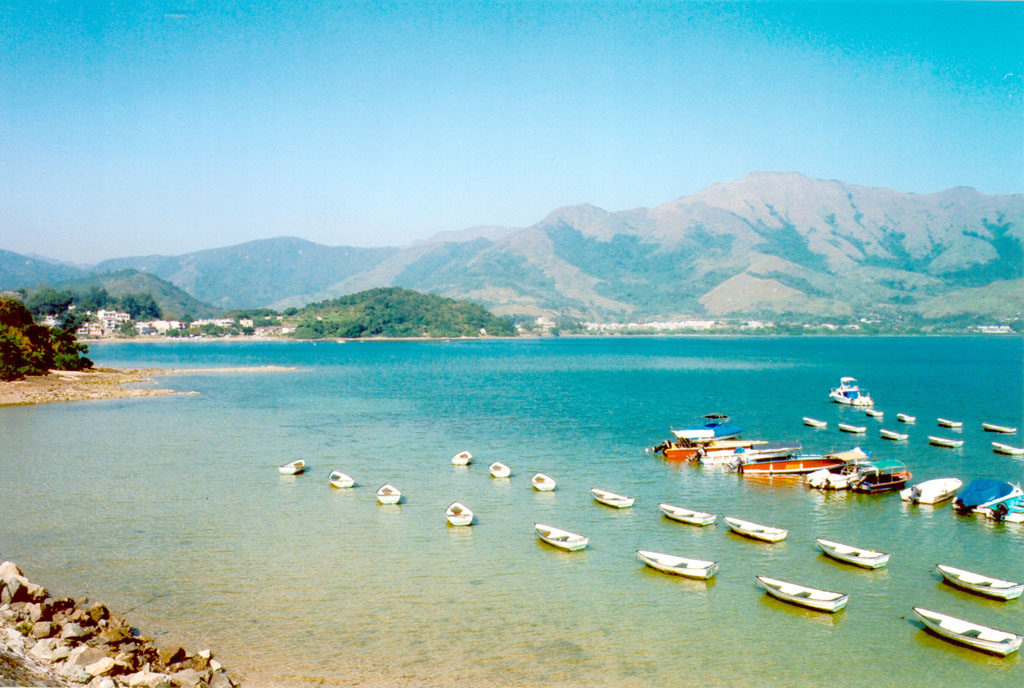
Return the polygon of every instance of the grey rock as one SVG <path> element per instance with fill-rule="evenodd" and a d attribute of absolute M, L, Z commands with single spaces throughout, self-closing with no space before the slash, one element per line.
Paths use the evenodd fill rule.
<path fill-rule="evenodd" d="M 82 645 L 70 651 L 67 662 L 83 668 L 96 662 L 103 658 L 105 655 L 101 650 L 84 645 Z"/>
<path fill-rule="evenodd" d="M 65 659 L 69 656 L 69 648 L 65 645 L 55 638 L 47 638 L 37 642 L 27 654 L 30 657 L 42 662 L 51 663 Z"/>
<path fill-rule="evenodd" d="M 173 688 L 173 685 L 167 675 L 146 670 L 131 674 L 125 675 L 121 680 L 130 688 Z"/>
<path fill-rule="evenodd" d="M 87 635 L 87 631 L 79 624 L 75 622 L 69 622 L 64 625 L 61 634 L 61 638 L 68 639 L 74 639 L 81 638 Z"/>
<path fill-rule="evenodd" d="M 116 664 L 114 659 L 105 656 L 93 663 L 85 667 L 85 671 L 92 676 L 99 676 L 108 674 L 115 668 Z"/>
<path fill-rule="evenodd" d="M 171 682 L 176 686 L 180 686 L 186 688 L 195 688 L 201 684 L 202 678 L 198 671 L 191 669 L 186 669 L 175 672 L 170 675 Z"/>
<path fill-rule="evenodd" d="M 210 688 L 234 688 L 232 681 L 224 672 L 216 672 L 211 678 L 209 685 Z"/>
<path fill-rule="evenodd" d="M 76 664 L 69 662 L 65 662 L 59 670 L 59 674 L 63 677 L 74 682 L 81 683 L 86 683 L 91 680 L 92 676 L 86 672 L 84 668 Z"/>
<path fill-rule="evenodd" d="M 45 621 L 41 621 L 33 624 L 30 634 L 34 639 L 47 638 L 53 635 L 53 624 Z"/>
<path fill-rule="evenodd" d="M 117 688 L 117 683 L 109 677 L 103 676 L 96 676 L 87 686 L 87 688 Z"/>
<path fill-rule="evenodd" d="M 5 561 L 0 564 L 0 581 L 7 582 L 9 578 L 16 576 L 19 577 L 25 576 L 18 566 L 13 561 Z"/>

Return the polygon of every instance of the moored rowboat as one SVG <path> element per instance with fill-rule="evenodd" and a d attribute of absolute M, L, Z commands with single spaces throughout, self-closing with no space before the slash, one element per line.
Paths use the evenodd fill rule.
<path fill-rule="evenodd" d="M 909 435 L 905 433 L 900 433 L 893 431 L 885 429 L 880 429 L 880 436 L 885 439 L 897 441 L 902 441 L 907 440 Z"/>
<path fill-rule="evenodd" d="M 839 429 L 844 432 L 856 434 L 861 434 L 866 432 L 866 426 L 856 426 L 851 424 L 839 423 L 838 426 Z"/>
<path fill-rule="evenodd" d="M 306 463 L 304 459 L 299 459 L 278 467 L 279 473 L 286 475 L 295 475 L 303 473 L 306 467 Z"/>
<path fill-rule="evenodd" d="M 1005 444 L 996 442 L 992 442 L 993 451 L 1005 455 L 1024 455 L 1024 448 L 1020 448 Z"/>
<path fill-rule="evenodd" d="M 725 517 L 724 520 L 731 530 L 743 536 L 771 543 L 778 542 L 784 539 L 788 534 L 787 530 L 762 525 L 731 517 Z"/>
<path fill-rule="evenodd" d="M 510 467 L 500 462 L 496 461 L 489 466 L 489 472 L 492 477 L 497 478 L 506 478 L 511 475 L 511 471 Z"/>
<path fill-rule="evenodd" d="M 716 515 L 708 513 L 690 510 L 664 503 L 659 503 L 659 507 L 666 517 L 676 521 L 693 525 L 706 526 L 714 523 L 716 519 Z"/>
<path fill-rule="evenodd" d="M 651 551 L 639 550 L 636 553 L 638 558 L 648 566 L 662 572 L 698 579 L 708 579 L 718 571 L 718 562 L 685 558 Z"/>
<path fill-rule="evenodd" d="M 827 428 L 828 422 L 819 420 L 809 417 L 803 417 L 803 423 L 808 426 L 819 428 Z"/>
<path fill-rule="evenodd" d="M 980 650 L 1004 656 L 1018 650 L 1024 638 L 1016 634 L 985 626 L 915 606 L 913 610 L 929 630 L 946 639 Z"/>
<path fill-rule="evenodd" d="M 587 546 L 589 539 L 584 536 L 550 526 L 537 523 L 535 526 L 535 530 L 539 538 L 543 541 L 553 546 L 570 551 L 575 551 L 583 549 Z"/>
<path fill-rule="evenodd" d="M 909 424 L 913 424 L 916 422 L 916 418 L 917 417 L 902 413 L 898 413 L 896 417 L 897 421 Z"/>
<path fill-rule="evenodd" d="M 950 428 L 962 428 L 963 423 L 960 421 L 956 421 L 944 418 L 938 418 L 936 423 L 940 426 Z"/>
<path fill-rule="evenodd" d="M 884 412 L 880 410 L 870 408 L 865 410 L 865 414 L 870 417 L 879 418 L 884 417 Z"/>
<path fill-rule="evenodd" d="M 929 444 L 945 448 L 959 448 L 963 446 L 965 440 L 951 439 L 935 436 L 928 436 Z"/>
<path fill-rule="evenodd" d="M 975 573 L 946 565 L 937 564 L 936 568 L 945 580 L 956 587 L 987 597 L 1003 600 L 1009 600 L 1019 598 L 1024 590 L 1024 584 L 999 579 Z"/>
<path fill-rule="evenodd" d="M 592 495 L 596 501 L 602 504 L 616 508 L 627 508 L 633 505 L 635 498 L 633 498 L 606 491 L 598 488 L 593 488 L 591 491 Z"/>
<path fill-rule="evenodd" d="M 982 423 L 982 427 L 985 431 L 1006 434 L 1014 434 L 1018 431 L 1016 427 L 1003 426 L 989 423 Z"/>
<path fill-rule="evenodd" d="M 872 550 L 864 549 L 819 538 L 815 540 L 825 554 L 837 560 L 867 569 L 875 569 L 886 565 L 890 558 L 890 554 Z"/>
<path fill-rule="evenodd" d="M 353 478 L 339 471 L 335 470 L 330 473 L 328 477 L 331 486 L 337 488 L 349 488 L 354 486 L 355 482 Z"/>
<path fill-rule="evenodd" d="M 474 515 L 473 511 L 459 502 L 454 502 L 445 509 L 445 515 L 449 523 L 453 526 L 468 526 L 472 525 Z"/>
<path fill-rule="evenodd" d="M 841 593 L 817 589 L 762 576 L 756 576 L 758 581 L 768 594 L 783 601 L 821 611 L 833 613 L 838 611 L 846 605 L 850 595 Z"/>
<path fill-rule="evenodd" d="M 401 498 L 401 492 L 393 486 L 389 484 L 385 484 L 377 490 L 376 494 L 378 501 L 382 504 L 397 504 Z"/>
<path fill-rule="evenodd" d="M 534 489 L 538 491 L 551 491 L 555 489 L 557 483 L 553 479 L 541 473 L 537 473 L 532 477 L 531 482 Z"/>
<path fill-rule="evenodd" d="M 452 465 L 461 466 L 466 466 L 472 463 L 473 455 L 468 451 L 462 451 L 452 457 L 451 460 Z"/>

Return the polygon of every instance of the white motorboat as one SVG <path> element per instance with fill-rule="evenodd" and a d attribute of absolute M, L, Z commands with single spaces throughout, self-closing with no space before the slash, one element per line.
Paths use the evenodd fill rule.
<path fill-rule="evenodd" d="M 731 517 L 725 517 L 724 520 L 731 530 L 743 536 L 771 543 L 779 542 L 784 539 L 788 534 L 787 530 L 762 525 Z"/>
<path fill-rule="evenodd" d="M 389 484 L 385 484 L 377 490 L 376 494 L 378 501 L 382 504 L 397 504 L 401 499 L 402 493 L 396 488 Z"/>
<path fill-rule="evenodd" d="M 888 562 L 891 555 L 887 553 L 847 545 L 824 539 L 818 538 L 817 543 L 825 554 L 837 560 L 863 568 L 874 569 L 885 566 Z"/>
<path fill-rule="evenodd" d="M 984 422 L 981 424 L 984 431 L 1005 434 L 1016 434 L 1018 427 L 1003 426 Z"/>
<path fill-rule="evenodd" d="M 452 457 L 451 460 L 452 465 L 461 466 L 467 466 L 472 463 L 473 455 L 468 451 L 462 451 Z"/>
<path fill-rule="evenodd" d="M 1024 584 L 991 577 L 942 564 L 937 564 L 936 568 L 946 581 L 956 587 L 987 597 L 1003 600 L 1009 600 L 1019 598 L 1024 590 Z"/>
<path fill-rule="evenodd" d="M 870 417 L 877 418 L 881 418 L 885 415 L 883 411 L 871 408 L 865 409 L 865 414 Z"/>
<path fill-rule="evenodd" d="M 866 391 L 860 389 L 855 378 L 851 377 L 842 377 L 840 381 L 840 386 L 831 390 L 829 396 L 835 402 L 847 405 L 858 406 L 872 406 L 874 402 L 870 396 Z"/>
<path fill-rule="evenodd" d="M 927 629 L 944 638 L 973 648 L 1003 656 L 1019 650 L 1023 637 L 1014 633 L 989 627 L 919 607 L 913 607 L 914 611 L 924 624 Z"/>
<path fill-rule="evenodd" d="M 648 566 L 662 572 L 692 578 L 707 579 L 714 575 L 718 569 L 717 562 L 687 558 L 645 550 L 638 550 L 636 553 L 638 558 Z"/>
<path fill-rule="evenodd" d="M 550 526 L 538 523 L 534 525 L 536 533 L 541 540 L 553 546 L 570 551 L 575 551 L 583 549 L 587 546 L 589 539 L 584 536 Z"/>
<path fill-rule="evenodd" d="M 1005 455 L 1016 455 L 1014 456 L 1024 455 L 1024 448 L 1016 447 L 1002 443 L 996 442 L 992 442 L 993 451 Z"/>
<path fill-rule="evenodd" d="M 665 503 L 659 503 L 659 507 L 666 517 L 676 521 L 693 525 L 706 526 L 714 523 L 717 517 L 713 514 L 686 509 Z"/>
<path fill-rule="evenodd" d="M 844 463 L 837 469 L 831 468 L 823 468 L 806 475 L 805 480 L 807 486 L 823 490 L 841 490 L 848 489 L 863 477 L 861 471 L 872 465 L 871 459 L 869 454 L 857 447 L 851 450 L 834 454 L 833 456 L 843 459 Z"/>
<path fill-rule="evenodd" d="M 445 511 L 445 517 L 452 526 L 471 526 L 474 518 L 473 511 L 461 503 L 456 501 L 449 505 Z"/>
<path fill-rule="evenodd" d="M 963 446 L 965 440 L 956 439 L 952 439 L 935 436 L 928 436 L 929 444 L 945 448 L 959 448 Z"/>
<path fill-rule="evenodd" d="M 866 426 L 858 426 L 850 424 L 843 423 L 839 423 L 838 427 L 841 431 L 854 434 L 862 434 L 866 432 Z"/>
<path fill-rule="evenodd" d="M 955 429 L 960 429 L 963 425 L 962 421 L 956 421 L 940 417 L 937 420 L 937 424 L 942 427 L 945 427 Z"/>
<path fill-rule="evenodd" d="M 500 462 L 496 461 L 489 466 L 489 472 L 492 477 L 497 478 L 505 478 L 510 477 L 511 473 L 510 467 Z"/>
<path fill-rule="evenodd" d="M 909 424 L 914 424 L 916 421 L 916 417 L 914 416 L 902 413 L 898 413 L 896 417 L 897 421 Z"/>
<path fill-rule="evenodd" d="M 534 489 L 538 491 L 551 491 L 555 489 L 556 485 L 556 481 L 549 477 L 541 473 L 536 473 L 531 479 L 531 483 Z"/>
<path fill-rule="evenodd" d="M 337 488 L 350 488 L 354 486 L 355 482 L 353 478 L 339 471 L 335 470 L 329 474 L 328 479 L 331 486 Z"/>
<path fill-rule="evenodd" d="M 303 473 L 306 468 L 306 463 L 304 459 L 299 459 L 278 467 L 279 473 L 286 475 L 295 475 Z"/>
<path fill-rule="evenodd" d="M 819 420 L 809 417 L 803 417 L 803 422 L 805 425 L 817 428 L 827 428 L 828 422 Z"/>
<path fill-rule="evenodd" d="M 937 504 L 953 497 L 955 493 L 963 484 L 961 480 L 954 478 L 941 478 L 922 482 L 900 491 L 902 501 L 921 504 Z"/>
<path fill-rule="evenodd" d="M 768 594 L 783 601 L 821 611 L 833 613 L 838 611 L 846 605 L 850 595 L 841 593 L 817 589 L 762 576 L 756 576 L 758 581 Z"/>
<path fill-rule="evenodd" d="M 635 498 L 624 496 L 597 488 L 592 488 L 591 493 L 595 500 L 599 503 L 616 508 L 627 508 L 633 505 Z"/>
<path fill-rule="evenodd" d="M 880 429 L 880 436 L 885 439 L 897 441 L 904 441 L 908 439 L 909 435 L 905 433 L 901 433 L 885 429 Z"/>

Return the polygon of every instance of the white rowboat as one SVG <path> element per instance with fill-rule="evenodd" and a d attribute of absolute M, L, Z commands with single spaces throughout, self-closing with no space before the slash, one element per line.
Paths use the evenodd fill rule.
<path fill-rule="evenodd" d="M 936 423 L 940 426 L 950 428 L 962 428 L 963 423 L 960 421 L 955 421 L 943 418 L 938 418 Z"/>
<path fill-rule="evenodd" d="M 897 421 L 909 424 L 913 424 L 916 422 L 916 418 L 917 417 L 902 413 L 898 413 L 896 417 Z"/>
<path fill-rule="evenodd" d="M 551 491 L 555 489 L 556 485 L 556 481 L 541 473 L 537 473 L 532 477 L 531 482 L 534 489 L 538 491 Z"/>
<path fill-rule="evenodd" d="M 385 484 L 377 490 L 376 494 L 378 501 L 382 504 L 397 504 L 401 499 L 401 492 L 393 486 L 389 484 Z"/>
<path fill-rule="evenodd" d="M 543 541 L 553 546 L 570 551 L 574 551 L 584 549 L 590 540 L 584 536 L 550 526 L 537 523 L 535 526 L 535 530 L 539 538 Z"/>
<path fill-rule="evenodd" d="M 445 509 L 445 517 L 452 526 L 469 526 L 473 524 L 474 512 L 464 505 L 458 502 L 454 502 Z"/>
<path fill-rule="evenodd" d="M 849 595 L 841 593 L 817 589 L 762 576 L 756 576 L 758 581 L 768 594 L 783 601 L 821 611 L 833 613 L 843 608 L 849 600 Z"/>
<path fill-rule="evenodd" d="M 866 432 L 866 426 L 857 426 L 843 423 L 839 423 L 838 427 L 841 431 L 856 434 L 862 434 Z"/>
<path fill-rule="evenodd" d="M 511 475 L 511 471 L 510 467 L 500 462 L 496 461 L 489 466 L 489 472 L 492 477 L 497 478 L 506 478 Z"/>
<path fill-rule="evenodd" d="M 890 558 L 890 554 L 872 550 L 864 549 L 819 538 L 815 540 L 825 554 L 837 560 L 852 564 L 861 568 L 874 569 L 885 566 Z"/>
<path fill-rule="evenodd" d="M 714 523 L 717 517 L 713 514 L 686 509 L 665 503 L 659 503 L 659 507 L 666 517 L 676 521 L 693 525 L 706 526 Z"/>
<path fill-rule="evenodd" d="M 982 423 L 982 427 L 985 431 L 1006 434 L 1014 434 L 1018 431 L 1016 427 L 1001 426 L 999 425 L 987 423 Z"/>
<path fill-rule="evenodd" d="M 935 436 L 928 436 L 929 443 L 935 446 L 946 448 L 959 448 L 963 446 L 965 440 L 951 439 Z"/>
<path fill-rule="evenodd" d="M 819 428 L 827 428 L 828 422 L 819 420 L 809 417 L 803 417 L 803 423 L 808 426 Z"/>
<path fill-rule="evenodd" d="M 355 484 L 354 479 L 344 473 L 335 470 L 329 474 L 328 479 L 331 486 L 337 488 L 352 488 Z"/>
<path fill-rule="evenodd" d="M 778 542 L 784 539 L 788 534 L 787 530 L 762 525 L 731 517 L 725 517 L 724 520 L 731 530 L 743 536 L 771 543 Z"/>
<path fill-rule="evenodd" d="M 865 410 L 865 414 L 869 417 L 880 418 L 884 416 L 884 412 L 879 410 L 869 408 Z"/>
<path fill-rule="evenodd" d="M 925 481 L 900 491 L 900 496 L 903 501 L 922 504 L 936 504 L 951 498 L 962 485 L 962 481 L 955 478 L 942 478 Z"/>
<path fill-rule="evenodd" d="M 596 501 L 602 504 L 616 508 L 627 508 L 633 505 L 635 498 L 628 497 L 603 490 L 594 487 L 591 491 L 592 495 Z"/>
<path fill-rule="evenodd" d="M 1024 590 L 1024 584 L 998 579 L 945 565 L 937 564 L 936 568 L 945 580 L 956 587 L 987 597 L 1003 600 L 1009 600 L 1019 598 Z"/>
<path fill-rule="evenodd" d="M 880 429 L 880 436 L 885 439 L 897 441 L 903 441 L 908 439 L 909 435 L 905 433 L 900 433 L 893 431 L 885 429 Z"/>
<path fill-rule="evenodd" d="M 992 442 L 993 451 L 1005 455 L 1024 455 L 1024 448 L 1020 448 L 1005 444 L 996 442 Z"/>
<path fill-rule="evenodd" d="M 636 553 L 638 558 L 648 566 L 659 571 L 691 578 L 708 579 L 718 571 L 718 562 L 685 558 L 651 551 L 639 550 Z"/>
<path fill-rule="evenodd" d="M 299 459 L 278 467 L 279 473 L 286 475 L 295 475 L 303 473 L 306 467 L 306 463 L 304 459 Z"/>
<path fill-rule="evenodd" d="M 473 456 L 469 451 L 462 451 L 452 457 L 451 460 L 452 465 L 461 466 L 466 466 L 471 464 Z"/>
<path fill-rule="evenodd" d="M 984 651 L 1005 656 L 1019 649 L 1024 638 L 1016 634 L 985 626 L 915 606 L 914 611 L 929 630 L 951 641 Z"/>

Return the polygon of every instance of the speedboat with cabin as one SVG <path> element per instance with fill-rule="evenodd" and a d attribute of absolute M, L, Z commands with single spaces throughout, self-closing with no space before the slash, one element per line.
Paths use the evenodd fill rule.
<path fill-rule="evenodd" d="M 902 489 L 912 476 L 903 463 L 894 459 L 883 459 L 867 462 L 858 468 L 859 478 L 850 484 L 853 491 L 873 494 Z"/>
<path fill-rule="evenodd" d="M 1014 485 L 1004 481 L 986 478 L 980 478 L 972 481 L 966 486 L 954 500 L 953 505 L 958 512 L 965 513 L 975 512 L 986 513 L 988 509 L 995 515 L 996 510 L 1005 514 L 1015 507 L 1024 505 L 1024 492 L 1019 485 Z"/>
<path fill-rule="evenodd" d="M 871 463 L 871 454 L 858 447 L 847 451 L 830 455 L 843 461 L 838 468 L 823 468 L 809 474 L 804 478 L 808 486 L 823 490 L 840 490 L 847 489 L 851 486 L 851 482 L 860 478 L 860 468 L 864 465 Z"/>
<path fill-rule="evenodd" d="M 728 423 L 729 417 L 722 414 L 708 414 L 703 417 L 705 423 L 698 425 L 689 426 L 679 430 L 672 429 L 674 440 L 668 440 L 653 448 L 654 453 L 661 453 L 666 460 L 688 460 L 694 458 L 700 450 L 706 450 L 709 444 L 723 440 L 730 440 L 739 436 L 742 432 L 742 428 Z"/>
<path fill-rule="evenodd" d="M 963 484 L 961 480 L 954 478 L 940 478 L 922 482 L 900 491 L 901 500 L 912 503 L 931 505 L 940 503 L 953 497 L 956 492 Z"/>
<path fill-rule="evenodd" d="M 867 391 L 860 389 L 856 379 L 852 377 L 842 377 L 840 381 L 840 386 L 831 390 L 829 396 L 835 402 L 847 405 L 858 406 L 872 406 L 874 403 Z"/>

